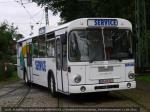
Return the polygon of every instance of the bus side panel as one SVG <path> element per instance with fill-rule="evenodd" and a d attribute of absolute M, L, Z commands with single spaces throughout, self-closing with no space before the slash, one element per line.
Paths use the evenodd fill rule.
<path fill-rule="evenodd" d="M 19 78 L 21 79 L 25 78 L 23 76 L 23 69 L 22 71 L 20 64 L 20 60 L 18 56 L 17 61 L 17 73 Z"/>
<path fill-rule="evenodd" d="M 38 72 L 36 74 L 36 68 L 34 59 L 35 60 L 38 58 L 32 58 L 32 67 L 33 73 L 32 71 L 33 79 L 33 83 L 38 84 L 39 84 L 39 74 L 37 74 Z"/>
<path fill-rule="evenodd" d="M 26 42 L 19 42 L 17 45 L 17 70 L 18 76 L 19 78 L 24 79 L 24 68 L 26 68 L 25 60 L 26 56 L 26 52 L 25 54 L 26 48 Z"/>
<path fill-rule="evenodd" d="M 46 59 L 47 60 L 46 63 L 46 67 L 47 75 L 48 75 L 48 72 L 50 69 L 53 73 L 55 79 L 56 85 L 56 91 L 57 89 L 57 82 L 56 78 L 57 80 L 56 71 L 56 58 L 55 57 L 51 57 Z M 48 76 L 46 77 L 45 81 L 48 82 Z M 45 85 L 48 86 L 48 83 Z"/>
<path fill-rule="evenodd" d="M 56 63 L 55 65 L 56 61 L 55 63 L 55 58 L 34 58 L 33 61 L 32 66 L 33 64 L 33 82 L 40 85 L 47 87 L 48 87 L 48 78 L 47 80 L 48 76 L 48 71 L 51 70 L 53 71 L 54 77 L 56 77 L 55 73 L 56 75 Z"/>
<path fill-rule="evenodd" d="M 42 83 L 43 78 L 47 76 L 45 76 L 46 74 L 46 70 L 45 72 L 44 64 L 42 64 L 46 61 L 42 59 L 44 58 L 33 58 L 32 62 L 33 70 L 33 82 L 40 85 L 44 85 Z"/>

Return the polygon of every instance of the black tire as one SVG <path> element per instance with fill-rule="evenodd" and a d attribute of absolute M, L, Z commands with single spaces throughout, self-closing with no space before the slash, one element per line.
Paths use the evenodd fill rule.
<path fill-rule="evenodd" d="M 53 75 L 50 75 L 49 78 L 48 83 L 48 87 L 50 91 L 52 96 L 55 97 L 57 96 L 56 89 L 56 85 L 55 80 Z"/>

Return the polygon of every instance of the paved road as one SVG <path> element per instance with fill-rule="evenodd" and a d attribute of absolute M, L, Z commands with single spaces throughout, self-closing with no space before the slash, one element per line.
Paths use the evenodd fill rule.
<path fill-rule="evenodd" d="M 124 94 L 124 92 L 111 92 L 108 94 L 97 93 L 87 94 L 74 95 L 68 96 L 60 94 L 55 98 L 52 97 L 47 88 L 42 87 L 40 86 L 34 85 L 31 87 L 26 86 L 23 81 L 18 81 L 18 82 L 0 87 L 0 107 L 24 107 L 140 107 L 141 112 L 148 112 L 149 110 L 145 107 L 137 102 L 138 101 L 133 100 Z"/>

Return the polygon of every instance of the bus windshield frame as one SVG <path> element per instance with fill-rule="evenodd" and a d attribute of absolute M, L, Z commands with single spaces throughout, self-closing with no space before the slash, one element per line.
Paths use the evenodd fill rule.
<path fill-rule="evenodd" d="M 87 29 L 79 29 L 70 31 L 68 38 L 68 42 L 69 60 L 71 62 L 90 62 L 97 61 L 116 60 L 122 60 L 131 59 L 133 58 L 132 53 L 132 47 L 131 34 L 131 30 L 127 29 L 109 28 L 89 28 Z"/>

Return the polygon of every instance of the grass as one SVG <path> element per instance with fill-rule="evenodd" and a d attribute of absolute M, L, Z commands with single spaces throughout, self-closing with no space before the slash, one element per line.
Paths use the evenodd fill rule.
<path fill-rule="evenodd" d="M 137 75 L 136 80 L 138 80 L 150 83 L 150 74 L 143 74 L 145 75 L 138 76 Z"/>
<path fill-rule="evenodd" d="M 13 72 L 12 76 L 7 79 L 3 80 L 0 78 L 0 84 L 6 84 L 14 82 L 19 80 L 19 78 L 16 71 L 14 72 Z"/>

